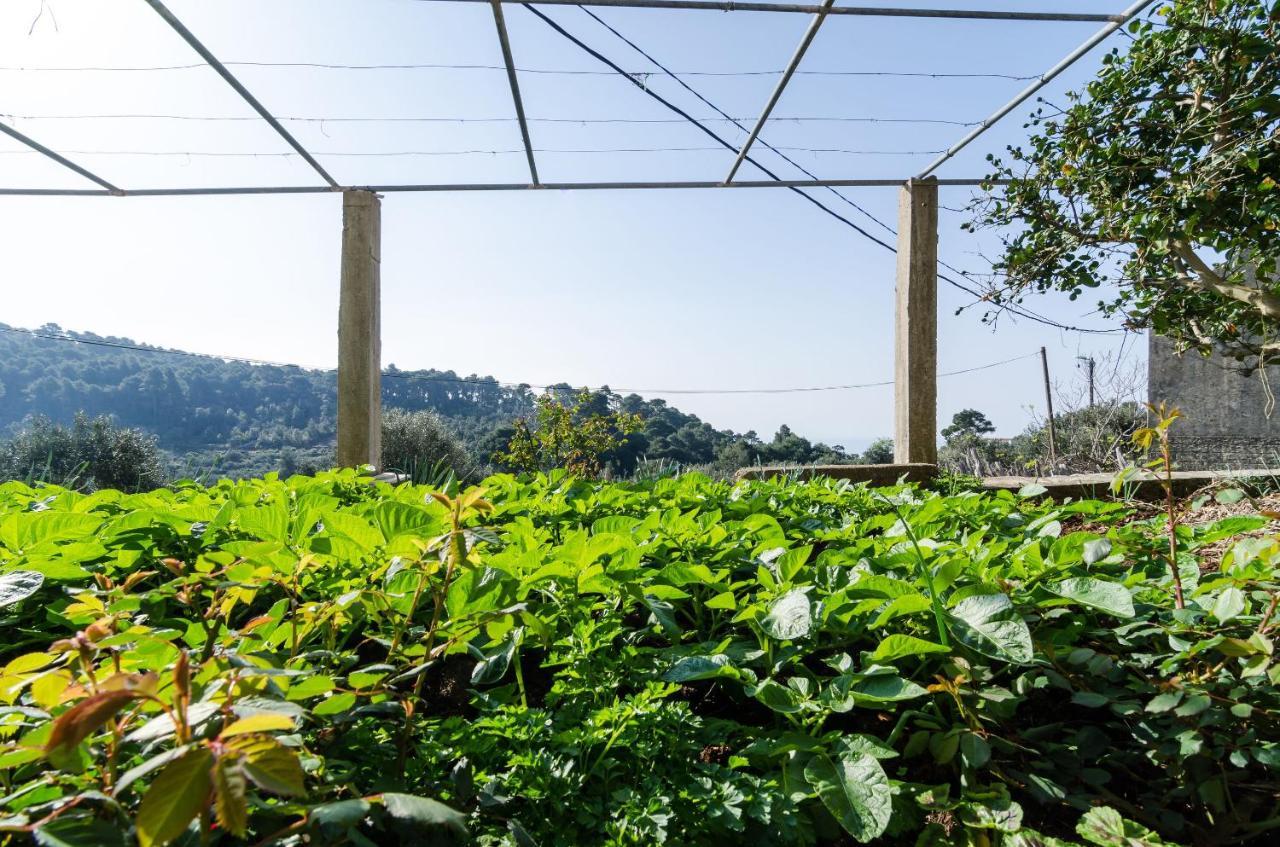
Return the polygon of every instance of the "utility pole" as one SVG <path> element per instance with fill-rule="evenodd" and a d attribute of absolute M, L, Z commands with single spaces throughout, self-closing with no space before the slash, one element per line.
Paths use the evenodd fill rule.
<path fill-rule="evenodd" d="M 1087 370 L 1088 392 L 1088 405 L 1091 409 L 1095 404 L 1095 373 L 1096 361 L 1093 356 L 1077 356 L 1078 360 L 1085 364 Z"/>
<path fill-rule="evenodd" d="M 1049 437 L 1049 450 L 1051 470 L 1056 470 L 1056 431 L 1052 399 L 1052 392 L 1048 368 L 1046 348 L 1042 346 L 1040 352 L 1042 363 L 1043 377 L 1048 416 L 1047 421 Z"/>

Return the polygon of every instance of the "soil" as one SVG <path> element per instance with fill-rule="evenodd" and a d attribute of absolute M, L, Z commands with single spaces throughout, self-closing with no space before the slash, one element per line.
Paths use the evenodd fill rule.
<path fill-rule="evenodd" d="M 1195 526 L 1203 526 L 1228 517 L 1243 515 L 1248 516 L 1258 515 L 1265 511 L 1280 514 L 1280 494 L 1268 494 L 1253 498 L 1247 498 L 1233 504 L 1222 504 L 1211 499 L 1197 510 L 1191 511 L 1187 503 L 1179 519 Z M 1267 525 L 1260 529 L 1242 533 L 1230 538 L 1204 546 L 1197 551 L 1202 573 L 1219 571 L 1223 557 L 1241 539 L 1275 535 L 1280 529 L 1280 521 L 1273 519 Z"/>
<path fill-rule="evenodd" d="M 427 670 L 423 689 L 424 713 L 440 716 L 470 716 L 472 712 L 470 701 L 471 675 L 476 664 L 476 660 L 465 654 L 454 654 L 446 657 L 436 665 Z"/>

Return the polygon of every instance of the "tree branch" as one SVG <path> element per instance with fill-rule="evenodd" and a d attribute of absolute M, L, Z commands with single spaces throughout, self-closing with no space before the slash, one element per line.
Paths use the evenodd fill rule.
<path fill-rule="evenodd" d="M 1170 241 L 1172 250 L 1195 273 L 1184 278 L 1188 283 L 1201 290 L 1211 292 L 1246 304 L 1265 317 L 1274 320 L 1280 320 L 1280 297 L 1255 287 L 1228 282 L 1197 255 L 1188 243 L 1180 240 Z"/>

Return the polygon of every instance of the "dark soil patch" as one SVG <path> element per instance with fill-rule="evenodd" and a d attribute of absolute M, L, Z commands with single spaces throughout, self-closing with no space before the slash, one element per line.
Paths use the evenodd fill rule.
<path fill-rule="evenodd" d="M 476 664 L 474 659 L 464 654 L 452 654 L 427 670 L 423 687 L 424 713 L 436 716 L 470 716 L 473 712 L 470 701 L 471 675 Z"/>

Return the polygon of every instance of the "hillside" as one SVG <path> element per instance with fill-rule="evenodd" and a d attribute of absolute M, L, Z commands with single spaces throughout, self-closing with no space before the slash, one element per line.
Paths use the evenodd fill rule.
<path fill-rule="evenodd" d="M 150 346 L 130 339 L 67 331 L 53 324 L 29 331 L 0 324 L 0 432 L 11 430 L 33 415 L 68 423 L 77 412 L 112 415 L 119 423 L 153 433 L 172 458 L 175 475 L 255 476 L 268 471 L 318 468 L 330 464 L 335 436 L 335 372 L 221 359 Z M 754 434 L 721 430 L 658 399 L 616 394 L 606 388 L 600 390 L 616 407 L 642 415 L 645 425 L 616 460 L 615 471 L 629 474 L 642 459 L 688 465 L 740 466 L 762 461 L 804 462 L 849 460 L 842 448 L 812 443 L 783 426 L 769 443 Z M 391 366 L 383 377 L 384 406 L 437 412 L 456 431 L 476 458 L 486 462 L 494 449 L 504 445 L 510 420 L 531 410 L 537 393 L 529 387 L 504 385 L 491 376 L 461 376 L 451 371 L 402 371 Z"/>

